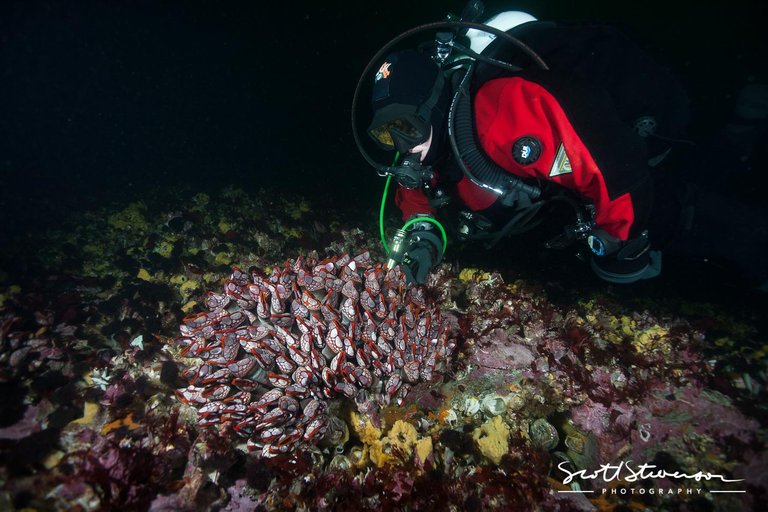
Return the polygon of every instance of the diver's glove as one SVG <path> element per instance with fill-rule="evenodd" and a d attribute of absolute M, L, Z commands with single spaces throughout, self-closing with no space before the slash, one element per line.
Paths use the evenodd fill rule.
<path fill-rule="evenodd" d="M 433 229 L 421 228 L 417 228 L 407 233 L 407 237 L 405 243 L 405 250 L 402 257 L 401 263 L 403 271 L 408 281 L 415 284 L 423 284 L 428 273 L 443 260 L 443 245 L 440 237 Z"/>
<path fill-rule="evenodd" d="M 594 229 L 586 240 L 593 253 L 590 266 L 597 276 L 609 282 L 622 284 L 635 282 L 639 280 L 652 278 L 658 276 L 661 270 L 661 251 L 651 250 L 648 232 L 644 231 L 637 237 L 623 242 L 600 229 Z"/>

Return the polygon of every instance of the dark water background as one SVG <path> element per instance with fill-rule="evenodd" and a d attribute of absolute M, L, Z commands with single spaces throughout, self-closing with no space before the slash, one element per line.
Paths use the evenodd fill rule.
<path fill-rule="evenodd" d="M 350 131 L 350 106 L 354 87 L 368 59 L 393 36 L 418 24 L 442 19 L 447 12 L 460 12 L 465 2 L 394 0 L 383 2 L 207 2 L 157 1 L 103 2 L 6 0 L 0 4 L 0 207 L 2 240 L 55 226 L 74 211 L 101 206 L 115 200 L 137 200 L 150 191 L 170 187 L 189 187 L 191 191 L 216 190 L 231 183 L 252 191 L 264 186 L 305 194 L 310 199 L 376 208 L 382 184 L 357 153 Z M 766 82 L 765 38 L 759 2 L 593 2 L 485 2 L 488 16 L 507 9 L 525 10 L 542 19 L 601 21 L 620 25 L 679 74 L 690 90 L 693 103 L 692 135 L 706 141 L 728 121 L 735 92 L 748 82 Z M 763 200 L 753 192 L 766 182 L 762 172 L 758 177 L 735 175 L 730 200 L 749 209 Z M 722 226 L 728 227 L 730 208 L 724 208 Z M 755 250 L 755 266 L 764 264 L 760 250 Z M 711 158 L 706 144 L 701 149 L 705 161 Z"/>

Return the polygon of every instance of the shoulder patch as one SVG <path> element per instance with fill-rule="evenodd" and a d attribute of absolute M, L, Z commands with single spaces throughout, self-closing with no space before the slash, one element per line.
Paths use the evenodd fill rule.
<path fill-rule="evenodd" d="M 550 170 L 549 177 L 554 177 L 566 174 L 572 173 L 572 167 L 564 148 L 564 145 L 561 143 L 558 148 L 553 164 Z"/>
<path fill-rule="evenodd" d="M 537 161 L 541 154 L 542 149 L 541 144 L 536 138 L 529 136 L 525 136 L 517 139 L 514 143 L 512 149 L 512 156 L 517 163 L 521 165 L 528 165 Z"/>

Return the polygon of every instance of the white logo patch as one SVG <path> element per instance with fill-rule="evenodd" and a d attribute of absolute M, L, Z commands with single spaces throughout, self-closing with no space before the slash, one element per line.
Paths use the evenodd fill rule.
<path fill-rule="evenodd" d="M 564 148 L 564 145 L 561 143 L 558 148 L 553 164 L 550 170 L 549 177 L 553 177 L 562 175 L 572 173 L 572 167 Z"/>

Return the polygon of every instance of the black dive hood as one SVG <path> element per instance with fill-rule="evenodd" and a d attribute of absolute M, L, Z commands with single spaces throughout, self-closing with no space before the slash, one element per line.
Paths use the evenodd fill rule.
<path fill-rule="evenodd" d="M 466 71 L 453 95 L 448 115 L 447 129 L 451 147 L 456 161 L 463 172 L 474 184 L 502 196 L 509 194 L 513 200 L 522 192 L 532 199 L 539 198 L 540 190 L 511 175 L 488 158 L 486 154 L 478 148 L 475 139 L 471 108 L 470 85 L 478 61 L 512 71 L 520 71 L 519 67 L 481 55 L 455 42 L 448 32 L 449 38 L 442 37 L 443 49 L 454 50 L 466 57 L 457 61 L 448 62 L 446 68 L 459 70 L 463 64 Z M 375 54 L 369 62 L 360 77 L 352 101 L 351 114 L 353 137 L 362 156 L 382 176 L 392 176 L 408 188 L 417 188 L 428 183 L 432 176 L 429 166 L 421 166 L 406 156 L 400 164 L 388 166 L 376 161 L 363 146 L 357 119 L 360 91 L 365 80 L 371 76 L 374 68 L 395 45 L 412 36 L 431 30 L 449 29 L 454 35 L 471 28 L 490 33 L 511 44 L 531 59 L 536 66 L 547 70 L 546 63 L 529 47 L 508 33 L 484 24 L 465 21 L 441 21 L 418 26 L 395 37 Z M 466 68 L 467 61 L 472 63 Z"/>

